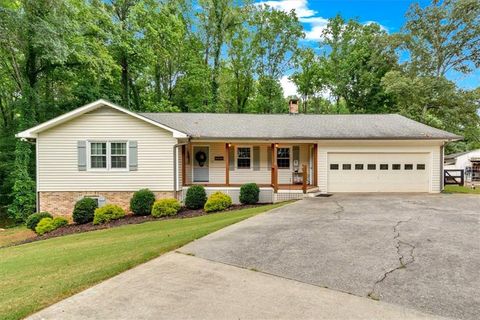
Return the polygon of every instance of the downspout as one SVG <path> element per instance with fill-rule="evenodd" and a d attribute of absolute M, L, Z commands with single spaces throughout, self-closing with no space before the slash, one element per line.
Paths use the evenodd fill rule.
<path fill-rule="evenodd" d="M 440 182 L 441 182 L 440 187 L 440 191 L 441 193 L 444 189 L 444 154 L 444 150 L 446 143 L 445 141 L 444 141 L 440 148 Z"/>
<path fill-rule="evenodd" d="M 177 155 L 179 146 L 188 145 L 190 141 L 190 137 L 187 142 L 179 143 L 175 144 L 173 147 L 173 180 L 174 178 L 173 185 L 175 194 L 175 198 L 178 190 L 178 157 Z M 185 159 L 182 160 L 185 161 Z"/>

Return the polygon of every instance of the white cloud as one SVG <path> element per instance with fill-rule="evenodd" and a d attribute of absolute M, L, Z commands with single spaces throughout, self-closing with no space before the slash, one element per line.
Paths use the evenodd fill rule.
<path fill-rule="evenodd" d="M 257 3 L 260 5 L 265 4 L 275 9 L 290 12 L 291 10 L 295 10 L 297 17 L 301 18 L 304 17 L 309 17 L 314 15 L 318 12 L 308 8 L 308 0 L 279 0 L 275 1 L 264 1 Z"/>
<path fill-rule="evenodd" d="M 322 34 L 328 23 L 328 19 L 320 16 L 317 16 L 318 12 L 309 8 L 309 0 L 269 0 L 267 1 L 263 1 L 256 3 L 259 5 L 265 4 L 275 9 L 289 12 L 294 9 L 300 22 L 307 26 L 305 28 L 305 40 L 310 41 L 320 41 L 323 39 Z M 388 29 L 384 26 L 375 21 L 365 21 L 363 25 L 378 24 L 382 30 L 388 32 Z"/>
<path fill-rule="evenodd" d="M 295 84 L 290 80 L 288 76 L 284 76 L 280 79 L 280 83 L 283 89 L 284 97 L 286 97 L 294 95 L 298 95 L 297 88 Z"/>
<path fill-rule="evenodd" d="M 322 17 L 316 16 L 317 17 L 313 17 L 299 18 L 300 22 L 311 25 L 310 26 L 310 30 L 305 30 L 305 39 L 307 40 L 314 41 L 318 41 L 322 39 L 322 34 L 324 29 L 327 27 L 328 23 L 328 19 Z"/>
<path fill-rule="evenodd" d="M 379 23 L 375 21 L 367 21 L 363 23 L 363 25 L 367 25 L 376 24 L 380 27 L 380 29 L 388 33 L 389 32 L 388 28 Z"/>

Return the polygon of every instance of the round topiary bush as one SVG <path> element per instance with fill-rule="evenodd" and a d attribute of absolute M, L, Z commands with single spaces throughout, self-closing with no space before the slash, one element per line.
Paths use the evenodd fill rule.
<path fill-rule="evenodd" d="M 50 232 L 68 224 L 68 220 L 62 217 L 57 217 L 53 218 L 47 217 L 40 220 L 35 229 L 35 231 L 38 235 L 42 235 L 46 233 Z"/>
<path fill-rule="evenodd" d="M 30 230 L 35 231 L 35 229 L 39 222 L 44 218 L 53 218 L 53 216 L 48 212 L 38 212 L 40 213 L 35 213 L 30 215 L 27 220 L 26 223 L 27 228 L 32 229 Z"/>
<path fill-rule="evenodd" d="M 203 208 L 207 200 L 206 192 L 204 187 L 200 185 L 195 185 L 188 188 L 185 199 L 185 206 L 190 209 L 198 209 Z"/>
<path fill-rule="evenodd" d="M 152 208 L 153 204 L 155 201 L 155 196 L 153 192 L 148 189 L 142 189 L 134 193 L 130 201 L 130 210 L 136 215 L 150 215 Z"/>
<path fill-rule="evenodd" d="M 258 202 L 259 200 L 259 196 L 260 190 L 257 184 L 255 183 L 249 183 L 242 185 L 240 189 L 240 195 L 239 199 L 241 203 L 246 204 L 254 204 Z"/>
<path fill-rule="evenodd" d="M 232 205 L 232 200 L 230 196 L 221 192 L 216 192 L 211 195 L 210 196 L 205 204 L 204 209 L 206 212 L 210 212 L 221 211 L 226 209 Z"/>
<path fill-rule="evenodd" d="M 62 217 L 55 217 L 52 222 L 55 228 L 56 229 L 57 229 L 64 226 L 68 225 L 68 220 L 66 218 Z"/>
<path fill-rule="evenodd" d="M 54 230 L 56 228 L 55 227 L 53 223 L 53 219 L 48 217 L 40 220 L 35 229 L 35 231 L 38 235 L 42 235 L 49 232 Z"/>
<path fill-rule="evenodd" d="M 84 224 L 93 221 L 94 213 L 95 209 L 97 208 L 97 204 L 95 200 L 91 198 L 86 197 L 77 201 L 74 207 L 73 213 L 72 216 L 74 222 L 78 224 Z"/>
<path fill-rule="evenodd" d="M 176 199 L 172 198 L 167 198 L 169 199 L 162 199 L 155 202 L 152 209 L 152 216 L 157 217 L 172 216 L 177 214 L 181 207 L 181 206 L 180 202 Z"/>
<path fill-rule="evenodd" d="M 106 223 L 110 221 L 119 219 L 125 217 L 126 213 L 125 212 L 120 206 L 112 204 L 108 204 L 106 205 L 96 209 L 94 215 L 93 224 L 99 224 Z"/>

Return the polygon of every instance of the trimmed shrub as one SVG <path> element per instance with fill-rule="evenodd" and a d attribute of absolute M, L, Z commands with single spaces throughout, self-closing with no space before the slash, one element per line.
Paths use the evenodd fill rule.
<path fill-rule="evenodd" d="M 203 208 L 207 200 L 206 192 L 204 187 L 200 185 L 194 185 L 190 187 L 189 187 L 186 194 L 185 201 L 185 206 L 190 209 L 198 209 Z"/>
<path fill-rule="evenodd" d="M 177 214 L 181 207 L 181 206 L 180 202 L 176 199 L 172 198 L 167 198 L 169 199 L 162 199 L 155 202 L 152 209 L 152 216 L 157 217 L 172 216 Z"/>
<path fill-rule="evenodd" d="M 55 217 L 52 222 L 55 228 L 56 229 L 57 229 L 64 226 L 68 225 L 68 220 L 66 218 L 62 217 Z"/>
<path fill-rule="evenodd" d="M 99 224 L 106 223 L 110 221 L 122 218 L 126 215 L 125 211 L 120 207 L 117 205 L 112 204 L 108 204 L 106 205 L 96 209 L 94 213 L 93 225 L 94 224 Z"/>
<path fill-rule="evenodd" d="M 47 217 L 40 220 L 35 229 L 35 232 L 40 235 L 42 235 L 50 232 L 68 224 L 68 220 L 62 217 L 56 217 L 52 219 L 52 218 Z"/>
<path fill-rule="evenodd" d="M 260 190 L 257 184 L 255 183 L 249 183 L 242 185 L 240 189 L 240 194 L 239 199 L 241 203 L 246 204 L 254 204 L 258 202 L 259 200 L 259 196 Z"/>
<path fill-rule="evenodd" d="M 97 204 L 95 200 L 91 198 L 86 197 L 77 201 L 74 207 L 73 213 L 72 216 L 74 222 L 78 224 L 84 224 L 93 221 L 94 214 L 96 207 L 97 209 Z"/>
<path fill-rule="evenodd" d="M 135 192 L 130 201 L 130 210 L 136 215 L 151 215 L 152 207 L 155 201 L 155 196 L 153 192 L 148 189 L 142 189 L 136 192 Z"/>
<path fill-rule="evenodd" d="M 204 209 L 207 212 L 221 211 L 226 209 L 232 205 L 232 200 L 230 196 L 221 192 L 216 192 L 211 195 L 210 196 L 205 204 Z"/>
<path fill-rule="evenodd" d="M 38 235 L 42 235 L 49 232 L 54 230 L 55 228 L 53 223 L 53 219 L 48 217 L 40 220 L 35 229 L 35 231 Z"/>
<path fill-rule="evenodd" d="M 35 229 L 39 222 L 44 218 L 53 218 L 53 216 L 48 212 L 38 212 L 40 213 L 35 213 L 30 215 L 27 220 L 26 223 L 27 228 L 32 229 L 30 230 L 35 231 Z"/>

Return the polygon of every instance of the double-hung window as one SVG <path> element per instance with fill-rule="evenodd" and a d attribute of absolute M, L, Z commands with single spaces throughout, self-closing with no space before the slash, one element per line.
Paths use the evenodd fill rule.
<path fill-rule="evenodd" d="M 240 169 L 250 169 L 251 165 L 251 148 L 249 147 L 238 147 L 237 150 L 237 168 Z"/>
<path fill-rule="evenodd" d="M 290 148 L 278 148 L 277 151 L 277 165 L 279 169 L 289 169 L 290 167 Z"/>
<path fill-rule="evenodd" d="M 127 144 L 124 142 L 113 142 L 110 144 L 111 148 L 111 156 L 110 154 L 111 162 L 111 168 L 114 169 L 126 169 L 127 167 Z"/>
<path fill-rule="evenodd" d="M 90 156 L 89 157 L 89 168 L 95 170 L 99 169 L 108 170 L 124 170 L 128 168 L 127 142 L 118 142 L 98 141 L 89 143 Z"/>
<path fill-rule="evenodd" d="M 90 144 L 90 168 L 95 169 L 107 169 L 107 143 L 105 142 L 93 142 L 91 143 Z"/>

